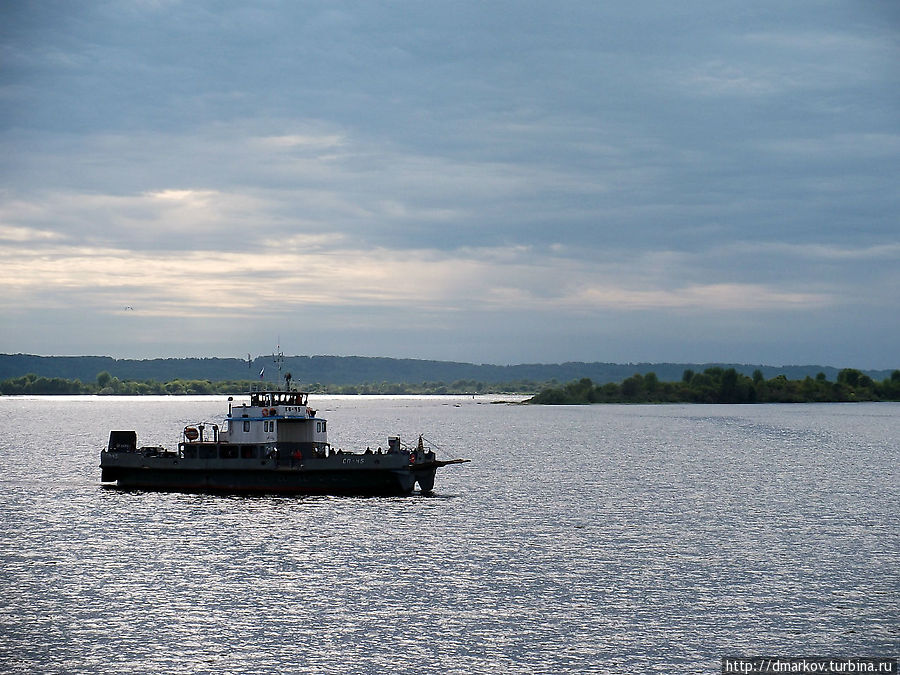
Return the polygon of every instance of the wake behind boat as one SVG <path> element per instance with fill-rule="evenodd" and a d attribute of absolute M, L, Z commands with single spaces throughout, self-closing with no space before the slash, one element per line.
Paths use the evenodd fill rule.
<path fill-rule="evenodd" d="M 249 391 L 249 403 L 234 405 L 230 396 L 228 412 L 222 426 L 201 423 L 185 427 L 176 451 L 154 446 L 138 447 L 136 431 L 111 431 L 107 447 L 100 453 L 101 481 L 125 488 L 190 491 L 271 492 L 304 494 L 402 495 L 412 493 L 417 483 L 422 493 L 432 492 L 437 468 L 468 461 L 462 459 L 438 460 L 433 450 L 420 435 L 414 448 L 403 444 L 398 436 L 388 437 L 387 448 L 360 452 L 336 451 L 327 441 L 327 421 L 308 405 L 308 393 L 291 390 L 289 383 L 284 389 Z"/>

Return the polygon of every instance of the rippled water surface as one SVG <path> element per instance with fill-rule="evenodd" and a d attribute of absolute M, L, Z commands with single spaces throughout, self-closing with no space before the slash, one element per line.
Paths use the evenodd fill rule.
<path fill-rule="evenodd" d="M 384 444 L 387 434 L 427 435 L 449 455 L 471 458 L 473 463 L 439 470 L 434 496 L 397 498 L 241 497 L 117 491 L 99 486 L 98 454 L 111 428 L 135 428 L 141 443 L 173 446 L 184 424 L 221 418 L 224 402 L 218 398 L 6 398 L 0 398 L 0 672 L 200 672 L 447 673 L 716 672 L 724 655 L 897 655 L 900 650 L 900 519 L 898 470 L 900 405 L 686 406 L 533 407 L 492 403 L 490 399 L 321 397 L 314 402 L 329 421 L 330 441 L 348 450 Z"/>

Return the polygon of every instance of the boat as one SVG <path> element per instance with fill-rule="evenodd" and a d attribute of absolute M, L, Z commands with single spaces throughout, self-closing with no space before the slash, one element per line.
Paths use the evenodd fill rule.
<path fill-rule="evenodd" d="M 107 446 L 100 453 L 101 482 L 121 488 L 157 490 L 354 495 L 407 495 L 413 493 L 417 484 L 422 494 L 432 493 L 437 469 L 448 465 L 469 462 L 463 459 L 437 459 L 434 446 L 419 436 L 414 446 L 405 445 L 398 436 L 387 437 L 387 447 L 355 452 L 336 449 L 328 442 L 328 424 L 309 404 L 308 393 L 291 389 L 289 379 L 287 385 L 274 389 L 260 387 L 245 393 L 250 400 L 238 404 L 228 397 L 228 412 L 222 424 L 197 423 L 184 427 L 176 451 L 157 446 L 138 446 L 136 431 L 111 430 Z"/>

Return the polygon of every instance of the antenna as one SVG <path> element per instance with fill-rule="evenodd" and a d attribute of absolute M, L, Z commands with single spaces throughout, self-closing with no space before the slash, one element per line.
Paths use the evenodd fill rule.
<path fill-rule="evenodd" d="M 278 372 L 278 382 L 280 383 L 282 379 L 281 373 L 282 373 L 284 361 L 284 356 L 279 343 L 276 348 L 276 352 L 273 355 L 273 360 L 276 368 Z"/>

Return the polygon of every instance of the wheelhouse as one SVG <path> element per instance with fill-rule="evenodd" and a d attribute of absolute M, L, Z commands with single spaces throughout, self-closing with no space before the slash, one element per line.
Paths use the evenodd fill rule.
<path fill-rule="evenodd" d="M 316 416 L 317 412 L 308 406 L 308 393 L 289 390 L 249 391 L 249 402 L 237 405 L 229 397 L 229 410 L 222 429 L 215 425 L 207 426 L 185 427 L 181 449 L 186 456 L 195 453 L 199 456 L 213 451 L 209 446 L 214 446 L 219 458 L 228 457 L 254 458 L 258 456 L 276 455 L 281 457 L 306 458 L 324 456 L 329 445 L 327 438 L 327 421 Z"/>

